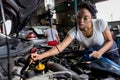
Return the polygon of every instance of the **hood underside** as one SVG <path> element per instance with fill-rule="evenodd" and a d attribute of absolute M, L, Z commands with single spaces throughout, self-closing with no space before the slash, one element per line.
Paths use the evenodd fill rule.
<path fill-rule="evenodd" d="M 10 34 L 15 33 L 17 33 L 23 29 L 30 19 L 33 12 L 35 12 L 41 1 L 42 0 L 2 0 L 3 8 L 4 13 L 5 17 L 6 20 L 10 19 L 12 22 L 12 28 Z M 0 17 L 1 15 L 2 16 L 1 9 L 0 12 Z M 1 17 L 1 21 L 2 21 L 2 17 Z"/>

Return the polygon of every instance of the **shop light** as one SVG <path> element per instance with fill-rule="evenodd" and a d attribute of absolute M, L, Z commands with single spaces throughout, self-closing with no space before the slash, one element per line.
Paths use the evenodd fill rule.
<path fill-rule="evenodd" d="M 55 5 L 55 1 L 53 0 L 44 0 L 45 8 L 46 10 L 51 9 L 49 10 L 53 10 Z"/>

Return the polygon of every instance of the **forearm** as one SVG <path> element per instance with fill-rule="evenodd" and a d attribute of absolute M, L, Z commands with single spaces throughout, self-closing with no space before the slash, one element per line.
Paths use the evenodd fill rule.
<path fill-rule="evenodd" d="M 55 46 L 51 49 L 45 52 L 40 55 L 41 59 L 45 58 L 56 55 L 63 51 L 64 49 L 60 46 L 62 45 L 59 45 Z"/>
<path fill-rule="evenodd" d="M 41 59 L 52 56 L 59 54 L 61 52 L 71 43 L 72 39 L 70 36 L 67 36 L 61 43 L 51 49 L 46 52 L 45 51 L 42 55 L 41 53 L 40 59 Z"/>
<path fill-rule="evenodd" d="M 110 49 L 113 43 L 113 39 L 110 31 L 108 27 L 108 25 L 103 33 L 104 37 L 106 42 L 105 43 L 101 49 L 99 51 L 100 54 L 103 54 Z"/>
<path fill-rule="evenodd" d="M 99 53 L 102 55 L 111 48 L 112 44 L 113 44 L 113 40 L 106 42 L 103 47 L 99 50 Z"/>

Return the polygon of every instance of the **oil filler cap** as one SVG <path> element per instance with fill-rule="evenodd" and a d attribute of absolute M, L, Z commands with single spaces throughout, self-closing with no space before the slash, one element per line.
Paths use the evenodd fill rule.
<path fill-rule="evenodd" d="M 45 69 L 45 65 L 41 63 L 40 63 L 36 66 L 36 70 L 44 70 Z"/>

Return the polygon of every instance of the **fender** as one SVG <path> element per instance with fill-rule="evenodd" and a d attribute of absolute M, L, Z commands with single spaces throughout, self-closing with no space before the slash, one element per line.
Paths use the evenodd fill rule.
<path fill-rule="evenodd" d="M 107 58 L 103 57 L 100 58 L 95 60 L 91 62 L 88 66 L 92 68 L 94 68 L 100 70 L 106 71 L 114 74 L 120 77 L 120 65 L 119 65 Z"/>

